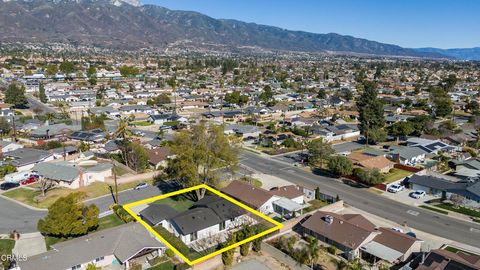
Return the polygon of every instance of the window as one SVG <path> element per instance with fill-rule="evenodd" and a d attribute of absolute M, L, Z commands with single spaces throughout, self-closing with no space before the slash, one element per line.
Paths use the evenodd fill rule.
<path fill-rule="evenodd" d="M 104 260 L 104 256 L 101 257 L 97 258 L 96 257 L 95 262 L 98 262 Z"/>
<path fill-rule="evenodd" d="M 79 269 L 81 268 L 81 264 L 74 266 L 70 269 L 74 270 Z"/>
<path fill-rule="evenodd" d="M 198 239 L 198 237 L 197 232 L 193 232 L 192 234 L 191 232 L 191 238 L 190 236 L 192 242 L 193 241 L 194 241 Z"/>
<path fill-rule="evenodd" d="M 226 224 L 226 222 L 224 221 L 220 223 L 219 226 L 219 230 L 221 231 L 225 230 Z"/>
<path fill-rule="evenodd" d="M 231 218 L 230 221 L 233 222 L 235 221 L 235 218 Z"/>

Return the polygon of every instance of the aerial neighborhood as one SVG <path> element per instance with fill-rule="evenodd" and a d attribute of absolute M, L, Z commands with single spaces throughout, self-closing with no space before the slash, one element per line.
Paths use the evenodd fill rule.
<path fill-rule="evenodd" d="M 480 62 L 438 56 L 433 52 L 417 55 L 391 55 L 324 51 L 270 50 L 257 46 L 241 46 L 232 51 L 202 39 L 202 46 L 194 46 L 185 30 L 185 40 L 165 43 L 166 48 L 143 47 L 139 50 L 122 50 L 58 43 L 10 43 L 0 46 L 0 269 L 32 270 L 251 269 L 328 269 L 468 270 L 480 267 Z M 111 10 L 125 8 L 123 1 L 106 1 Z M 301 33 L 276 35 L 288 39 Z M 13 5 L 12 1 L 3 1 L 0 5 Z M 134 1 L 127 6 L 137 11 Z M 179 22 L 169 16 L 165 21 Z"/>

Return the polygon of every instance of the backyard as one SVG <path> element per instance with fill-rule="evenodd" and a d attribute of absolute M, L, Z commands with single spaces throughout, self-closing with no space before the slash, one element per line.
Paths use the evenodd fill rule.
<path fill-rule="evenodd" d="M 76 189 L 60 188 L 54 188 L 48 191 L 47 192 L 45 197 L 41 197 L 41 192 L 38 188 L 38 185 L 32 185 L 27 188 L 24 187 L 16 189 L 3 193 L 2 195 L 37 208 L 47 208 L 55 202 L 58 198 L 66 196 L 71 193 L 76 192 L 84 192 L 86 195 L 86 199 L 96 198 L 105 195 L 110 194 L 111 190 L 109 184 L 97 182 L 87 186 Z M 146 181 L 142 181 L 137 181 L 118 185 L 118 190 L 121 191 L 131 189 L 139 183 Z"/>
<path fill-rule="evenodd" d="M 189 209 L 194 203 L 194 201 L 189 198 L 184 194 L 176 196 L 162 199 L 154 202 L 154 204 L 165 204 L 170 206 L 179 212 L 183 212 Z"/>

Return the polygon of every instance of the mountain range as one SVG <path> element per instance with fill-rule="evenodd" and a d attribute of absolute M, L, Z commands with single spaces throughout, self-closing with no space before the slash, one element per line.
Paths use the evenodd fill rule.
<path fill-rule="evenodd" d="M 155 5 L 142 5 L 136 0 L 0 0 L 0 42 L 56 42 L 116 49 L 165 48 L 187 46 L 191 48 L 210 48 L 234 51 L 247 48 L 251 50 L 314 52 L 325 53 L 345 53 L 390 56 L 470 59 L 480 59 L 479 47 L 468 51 L 457 50 L 453 51 L 429 48 L 413 49 L 333 33 L 319 34 L 300 31 L 292 31 L 276 27 L 223 19 L 215 19 L 197 12 L 171 10 Z"/>

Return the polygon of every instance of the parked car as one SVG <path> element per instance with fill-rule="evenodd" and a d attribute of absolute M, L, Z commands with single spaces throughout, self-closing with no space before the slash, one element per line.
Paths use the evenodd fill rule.
<path fill-rule="evenodd" d="M 141 131 L 135 131 L 134 134 L 138 136 L 144 137 L 145 135 L 145 133 Z"/>
<path fill-rule="evenodd" d="M 417 199 L 424 197 L 426 194 L 426 192 L 422 190 L 418 190 L 413 192 L 410 194 L 410 197 Z"/>
<path fill-rule="evenodd" d="M 148 187 L 148 184 L 146 183 L 140 183 L 134 187 L 134 190 L 140 190 Z"/>
<path fill-rule="evenodd" d="M 396 193 L 402 191 L 404 188 L 404 186 L 396 184 L 393 184 L 388 187 L 387 191 L 391 193 Z"/>
<path fill-rule="evenodd" d="M 0 185 L 0 189 L 3 190 L 7 190 L 21 186 L 19 185 L 21 184 L 10 182 L 5 182 Z"/>
<path fill-rule="evenodd" d="M 393 227 L 392 230 L 402 233 L 403 233 L 403 230 L 399 228 L 395 227 Z"/>
<path fill-rule="evenodd" d="M 23 185 L 27 185 L 33 183 L 35 183 L 37 181 L 38 177 L 32 175 L 29 179 L 21 181 L 20 184 Z"/>

